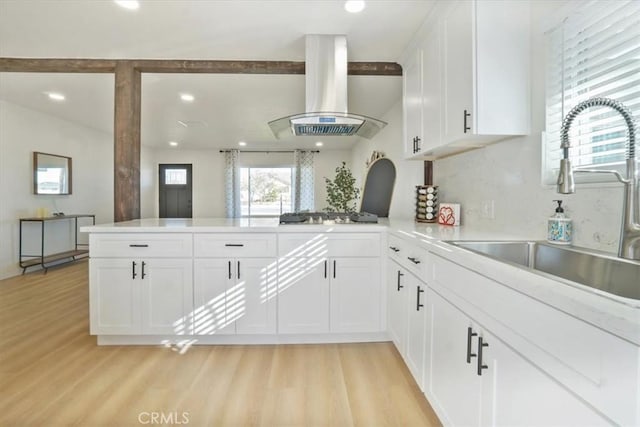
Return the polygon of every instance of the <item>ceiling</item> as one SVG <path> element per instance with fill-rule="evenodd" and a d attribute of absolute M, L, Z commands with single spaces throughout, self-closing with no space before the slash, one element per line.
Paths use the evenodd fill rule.
<path fill-rule="evenodd" d="M 364 11 L 358 14 L 346 13 L 341 0 L 246 0 L 142 1 L 138 10 L 132 11 L 121 8 L 111 1 L 70 0 L 55 2 L 48 0 L 0 0 L 0 57 L 81 58 L 226 59 L 251 60 L 304 60 L 304 34 L 343 34 L 347 36 L 349 61 L 396 61 L 434 4 L 433 0 L 369 0 Z M 315 147 L 316 138 L 303 137 L 275 140 L 267 124 L 269 120 L 304 111 L 304 75 L 144 74 L 142 84 L 142 144 L 167 149 L 169 141 L 179 141 L 177 149 L 194 148 L 234 148 L 239 141 L 247 141 L 246 149 L 282 149 Z M 50 114 L 110 133 L 113 125 L 113 76 L 101 74 L 0 73 L 0 99 Z M 348 80 L 349 111 L 379 118 L 401 99 L 401 77 L 369 76 L 350 76 Z M 343 149 L 352 147 L 357 138 L 325 137 L 323 149 Z M 44 93 L 50 91 L 65 93 L 66 101 L 52 103 Z M 189 103 L 179 100 L 180 93 L 191 93 L 196 99 Z"/>

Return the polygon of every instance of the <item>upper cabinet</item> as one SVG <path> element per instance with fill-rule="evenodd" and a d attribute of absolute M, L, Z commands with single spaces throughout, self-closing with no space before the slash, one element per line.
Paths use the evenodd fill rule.
<path fill-rule="evenodd" d="M 407 158 L 430 159 L 442 157 L 475 148 L 513 136 L 529 134 L 530 128 L 530 74 L 529 9 L 528 2 L 510 2 L 487 0 L 467 1 L 439 2 L 406 53 L 403 65 L 405 72 L 404 99 L 405 125 L 405 151 Z"/>

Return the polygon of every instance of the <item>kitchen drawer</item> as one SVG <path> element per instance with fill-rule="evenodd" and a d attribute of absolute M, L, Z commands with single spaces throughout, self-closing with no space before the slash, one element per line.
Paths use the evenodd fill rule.
<path fill-rule="evenodd" d="M 93 233 L 90 236 L 90 257 L 97 257 L 122 258 L 143 257 L 158 257 L 163 258 L 192 257 L 192 235 L 179 233 Z"/>
<path fill-rule="evenodd" d="M 433 286 L 453 293 L 473 307 L 467 314 L 491 329 L 497 330 L 495 325 L 506 332 L 500 337 L 533 363 L 619 424 L 632 425 L 637 421 L 635 412 L 639 395 L 637 379 L 640 374 L 640 349 L 632 344 L 570 315 L 538 301 L 504 285 L 438 256 L 432 255 Z"/>
<path fill-rule="evenodd" d="M 338 257 L 375 257 L 380 256 L 381 250 L 381 238 L 380 233 L 288 233 L 284 234 L 280 234 L 278 238 L 279 246 L 278 254 L 282 257 L 310 257 L 315 256 Z"/>
<path fill-rule="evenodd" d="M 194 256 L 200 258 L 204 257 L 219 258 L 252 257 L 275 257 L 277 252 L 276 247 L 276 235 L 271 233 L 201 233 L 194 235 Z"/>
<path fill-rule="evenodd" d="M 420 279 L 426 283 L 426 262 L 429 255 L 427 250 L 420 247 L 414 243 L 389 233 L 388 237 L 387 252 L 390 258 L 396 261 L 403 267 L 415 274 Z"/>

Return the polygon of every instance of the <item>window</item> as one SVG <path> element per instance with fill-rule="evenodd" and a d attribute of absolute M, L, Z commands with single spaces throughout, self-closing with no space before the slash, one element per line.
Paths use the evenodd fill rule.
<path fill-rule="evenodd" d="M 165 169 L 165 180 L 164 185 L 187 185 L 187 169 Z"/>
<path fill-rule="evenodd" d="M 547 33 L 546 138 L 543 154 L 543 181 L 548 184 L 555 184 L 560 160 L 562 156 L 560 132 L 564 116 L 577 104 L 592 97 L 603 97 L 615 99 L 625 105 L 638 121 L 640 115 L 640 1 L 610 1 L 580 3 L 562 23 Z M 624 170 L 626 135 L 627 127 L 619 113 L 607 107 L 596 107 L 583 111 L 573 122 L 569 137 L 572 147 L 569 153 L 573 166 L 582 167 Z M 602 181 L 608 175 L 596 174 L 578 174 L 575 180 L 588 181 Z"/>
<path fill-rule="evenodd" d="M 292 211 L 292 177 L 293 169 L 290 167 L 271 167 L 267 168 L 255 167 L 244 167 L 240 169 L 241 216 L 245 217 L 268 216 L 278 216 L 283 213 Z"/>

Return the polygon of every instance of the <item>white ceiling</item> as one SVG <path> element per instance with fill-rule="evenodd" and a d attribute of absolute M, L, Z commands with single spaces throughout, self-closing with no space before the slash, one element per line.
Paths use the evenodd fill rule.
<path fill-rule="evenodd" d="M 350 61 L 396 61 L 434 3 L 430 0 L 369 0 L 364 11 L 357 15 L 345 12 L 342 0 L 252 0 L 142 1 L 137 11 L 122 9 L 109 0 L 0 0 L 0 57 L 207 59 L 276 60 L 304 60 L 304 34 L 346 34 Z M 276 140 L 267 125 L 268 121 L 304 111 L 304 76 L 275 75 L 143 74 L 142 143 L 146 145 L 166 148 L 169 140 L 180 141 L 180 148 L 234 148 L 240 140 L 248 142 L 246 149 L 272 149 L 311 148 L 317 140 L 308 137 Z M 0 73 L 0 98 L 111 133 L 113 117 L 113 75 L 73 74 Z M 401 99 L 401 77 L 349 76 L 349 111 L 378 118 Z M 327 137 L 323 140 L 325 149 L 350 148 L 355 142 L 354 138 Z M 52 103 L 43 95 L 47 91 L 60 91 L 68 98 L 63 102 Z M 178 98 L 183 91 L 195 95 L 194 103 L 185 103 Z M 177 121 L 193 122 L 186 128 Z"/>

